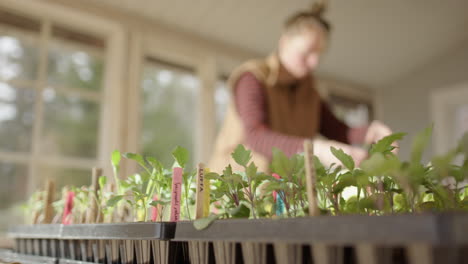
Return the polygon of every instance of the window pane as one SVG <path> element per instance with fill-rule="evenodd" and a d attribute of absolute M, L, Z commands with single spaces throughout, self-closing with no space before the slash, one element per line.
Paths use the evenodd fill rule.
<path fill-rule="evenodd" d="M 18 218 L 21 219 L 15 212 L 18 208 L 13 208 L 26 201 L 27 189 L 27 165 L 0 162 L 0 182 L 3 184 L 0 184 L 0 216 L 0 233 L 3 233 L 7 230 L 8 226 L 13 224 L 18 223 Z"/>
<path fill-rule="evenodd" d="M 455 111 L 455 126 L 454 131 L 455 131 L 454 135 L 454 139 L 458 142 L 463 135 L 468 132 L 468 104 L 463 104 L 465 105 L 457 105 Z"/>
<path fill-rule="evenodd" d="M 34 113 L 34 107 L 35 93 L 33 89 L 21 88 L 14 87 L 6 83 L 0 82 L 0 139 L 0 151 L 28 152 L 31 148 L 32 132 Z"/>
<path fill-rule="evenodd" d="M 341 120 L 351 127 L 356 127 L 365 125 L 369 123 L 372 119 L 372 108 L 368 103 L 356 101 L 354 100 L 339 96 L 331 95 L 329 102 L 331 109 L 336 116 Z"/>
<path fill-rule="evenodd" d="M 216 83 L 215 92 L 216 117 L 216 124 L 218 131 L 223 123 L 227 109 L 230 98 L 230 94 L 229 89 L 227 83 L 223 78 Z"/>
<path fill-rule="evenodd" d="M 89 158 L 96 158 L 98 138 L 100 107 L 98 103 L 83 99 L 75 95 L 66 95 L 58 94 L 52 87 L 44 90 L 43 94 L 44 106 L 44 120 L 41 144 L 41 151 L 50 155 L 60 155 Z"/>
<path fill-rule="evenodd" d="M 88 170 L 80 169 L 61 168 L 42 165 L 39 170 L 40 178 L 45 182 L 46 179 L 54 179 L 57 192 L 67 185 L 71 186 L 80 187 L 85 185 L 87 186 L 91 184 L 91 169 Z"/>
<path fill-rule="evenodd" d="M 38 54 L 37 43 L 33 40 L 10 35 L 0 29 L 0 80 L 12 80 L 17 79 L 28 80 L 32 80 L 36 79 L 38 68 Z"/>
<path fill-rule="evenodd" d="M 448 131 L 449 139 L 447 150 L 454 148 L 459 144 L 459 142 L 465 133 L 468 133 L 468 104 L 456 104 L 454 103 L 448 107 L 448 112 L 446 116 L 447 123 L 452 125 L 450 127 L 446 127 L 443 129 Z M 464 160 L 462 155 L 458 155 L 455 160 L 454 163 L 461 166 L 463 165 L 463 160 Z"/>
<path fill-rule="evenodd" d="M 103 64 L 102 59 L 98 57 L 79 49 L 72 49 L 65 46 L 56 44 L 49 52 L 49 70 L 48 80 L 50 84 L 80 89 L 96 91 L 100 90 L 102 84 Z"/>
<path fill-rule="evenodd" d="M 159 159 L 167 166 L 172 165 L 171 151 L 178 145 L 188 149 L 193 163 L 194 148 L 197 112 L 197 103 L 199 91 L 199 81 L 195 75 L 189 71 L 170 68 L 160 64 L 151 63 L 146 65 L 142 82 L 142 112 L 143 116 L 141 144 L 144 154 L 154 156 Z"/>

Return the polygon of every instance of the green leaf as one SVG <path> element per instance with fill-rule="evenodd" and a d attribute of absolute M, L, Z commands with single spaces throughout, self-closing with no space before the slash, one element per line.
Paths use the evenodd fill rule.
<path fill-rule="evenodd" d="M 142 194 L 141 188 L 140 190 L 139 188 L 135 186 L 131 188 L 131 192 L 132 191 L 134 196 L 141 196 Z"/>
<path fill-rule="evenodd" d="M 434 212 L 438 210 L 436 203 L 433 201 L 426 201 L 428 202 L 424 202 L 420 204 L 419 203 L 418 209 L 424 212 Z"/>
<path fill-rule="evenodd" d="M 446 154 L 442 156 L 438 156 L 433 158 L 431 162 L 435 170 L 438 173 L 439 177 L 445 177 L 450 176 L 449 173 L 449 169 L 450 171 L 451 164 L 456 155 L 456 150 L 451 150 L 453 151 L 450 151 Z"/>
<path fill-rule="evenodd" d="M 360 209 L 368 209 L 373 210 L 377 209 L 376 207 L 375 200 L 371 197 L 367 197 L 359 200 L 359 205 Z"/>
<path fill-rule="evenodd" d="M 236 163 L 244 167 L 246 167 L 251 158 L 251 151 L 246 149 L 243 145 L 239 144 L 236 148 L 232 154 L 233 159 L 237 162 Z"/>
<path fill-rule="evenodd" d="M 113 167 L 114 167 L 118 168 L 121 160 L 121 153 L 118 151 L 116 150 L 112 152 L 111 156 L 111 160 Z"/>
<path fill-rule="evenodd" d="M 117 195 L 108 200 L 106 204 L 108 208 L 109 207 L 113 207 L 120 201 L 121 201 L 124 196 L 122 195 Z"/>
<path fill-rule="evenodd" d="M 357 181 L 356 180 L 351 173 L 347 173 L 342 175 L 341 174 L 339 181 L 338 179 L 338 183 L 333 187 L 333 192 L 334 194 L 338 194 L 342 192 L 345 188 L 351 186 L 355 186 L 357 185 Z"/>
<path fill-rule="evenodd" d="M 239 184 L 242 185 L 242 184 L 246 185 L 242 178 L 242 176 L 238 174 L 232 174 L 231 176 L 226 178 L 226 181 L 231 181 L 235 184 Z"/>
<path fill-rule="evenodd" d="M 144 168 L 146 167 L 145 161 L 142 155 L 133 153 L 126 152 L 128 153 L 124 153 L 123 156 L 128 159 L 136 161 L 138 164 Z"/>
<path fill-rule="evenodd" d="M 357 186 L 360 188 L 366 188 L 370 183 L 369 177 L 364 171 L 360 170 L 354 170 L 352 173 L 354 178 L 356 179 Z"/>
<path fill-rule="evenodd" d="M 355 214 L 355 213 L 359 213 L 358 210 L 358 201 L 356 196 L 351 196 L 345 203 L 345 204 L 344 208 L 345 212 Z"/>
<path fill-rule="evenodd" d="M 204 218 L 198 219 L 194 221 L 194 225 L 195 229 L 200 230 L 206 229 L 212 223 L 220 217 L 219 215 L 214 215 L 214 214 Z"/>
<path fill-rule="evenodd" d="M 240 204 L 239 206 L 233 209 L 228 211 L 228 214 L 232 216 L 234 218 L 248 218 L 250 215 L 250 208 L 249 208 L 245 205 L 244 204 Z"/>
<path fill-rule="evenodd" d="M 400 163 L 399 159 L 395 156 L 394 155 L 386 158 L 382 153 L 374 153 L 370 158 L 366 160 L 361 163 L 361 168 L 370 176 L 380 176 L 390 172 L 391 171 L 398 169 L 400 167 Z"/>
<path fill-rule="evenodd" d="M 273 148 L 273 153 L 271 165 L 272 169 L 273 172 L 283 176 L 284 177 L 289 177 L 286 175 L 289 175 L 292 169 L 291 168 L 290 160 L 288 158 L 282 151 L 276 148 Z"/>
<path fill-rule="evenodd" d="M 398 212 L 405 212 L 409 210 L 409 205 L 407 200 L 404 194 L 395 194 L 393 198 L 393 201 L 395 209 Z"/>
<path fill-rule="evenodd" d="M 257 172 L 257 167 L 254 162 L 251 162 L 249 166 L 246 169 L 246 173 L 247 177 L 251 180 L 256 176 Z"/>
<path fill-rule="evenodd" d="M 265 191 L 269 192 L 273 191 L 284 190 L 287 185 L 284 181 L 273 181 L 275 182 L 271 182 L 267 183 L 265 187 L 264 188 Z"/>
<path fill-rule="evenodd" d="M 321 180 L 322 183 L 326 186 L 330 186 L 334 183 L 336 175 L 337 174 L 328 174 L 324 176 Z"/>
<path fill-rule="evenodd" d="M 460 182 L 464 180 L 465 178 L 465 176 L 463 172 L 462 167 L 454 165 L 452 165 L 449 170 L 449 175 L 454 177 L 457 182 Z"/>
<path fill-rule="evenodd" d="M 411 153 L 411 162 L 416 163 L 417 163 L 421 162 L 422 154 L 425 148 L 429 142 L 431 138 L 433 127 L 434 126 L 430 126 L 423 131 L 421 132 L 414 138 Z"/>
<path fill-rule="evenodd" d="M 206 179 L 215 180 L 219 180 L 221 178 L 219 174 L 214 172 L 210 172 L 206 174 L 205 173 L 205 177 Z"/>
<path fill-rule="evenodd" d="M 223 177 L 230 177 L 232 174 L 232 168 L 230 164 L 223 170 Z"/>
<path fill-rule="evenodd" d="M 337 149 L 333 147 L 331 147 L 331 151 L 336 158 L 341 161 L 342 164 L 350 171 L 354 169 L 355 165 L 354 161 L 351 156 L 347 154 L 341 149 Z"/>
<path fill-rule="evenodd" d="M 258 184 L 262 182 L 267 180 L 272 181 L 276 180 L 277 179 L 272 176 L 262 173 L 258 173 L 252 177 L 252 181 L 256 181 L 257 183 Z"/>
<path fill-rule="evenodd" d="M 407 134 L 405 133 L 396 133 L 391 135 L 390 135 L 380 140 L 375 144 L 372 145 L 370 150 L 370 154 L 379 153 L 385 153 L 390 151 L 394 149 L 392 145 L 395 141 L 403 139 L 403 137 Z"/>
<path fill-rule="evenodd" d="M 188 150 L 182 147 L 178 146 L 173 150 L 172 154 L 174 158 L 177 163 L 181 168 L 185 168 L 186 165 L 189 159 L 189 154 Z"/>
<path fill-rule="evenodd" d="M 103 190 L 105 186 L 107 183 L 107 177 L 105 176 L 100 176 L 98 180 L 99 184 L 101 190 Z"/>
<path fill-rule="evenodd" d="M 320 177 L 326 174 L 326 170 L 324 166 L 321 162 L 318 157 L 314 155 L 314 165 L 316 170 L 317 176 L 318 177 Z"/>
<path fill-rule="evenodd" d="M 130 188 L 131 184 L 125 181 L 121 181 L 120 184 L 122 188 L 126 189 Z"/>
<path fill-rule="evenodd" d="M 164 168 L 161 162 L 156 159 L 157 158 L 151 157 L 146 157 L 146 159 L 151 166 L 159 172 L 161 173 L 162 172 Z"/>
<path fill-rule="evenodd" d="M 148 204 L 151 206 L 156 207 L 159 205 L 167 205 L 171 203 L 169 201 L 165 201 L 157 200 L 156 201 L 152 201 Z"/>

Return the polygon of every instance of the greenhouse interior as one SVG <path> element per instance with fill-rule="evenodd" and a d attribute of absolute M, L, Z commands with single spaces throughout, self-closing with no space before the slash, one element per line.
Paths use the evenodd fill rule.
<path fill-rule="evenodd" d="M 270 0 L 242 1 L 222 0 L 0 0 L 0 264 L 24 263 L 77 264 L 97 263 L 114 264 L 423 264 L 468 264 L 468 144 L 468 0 L 385 1 L 297 0 L 292 1 Z"/>

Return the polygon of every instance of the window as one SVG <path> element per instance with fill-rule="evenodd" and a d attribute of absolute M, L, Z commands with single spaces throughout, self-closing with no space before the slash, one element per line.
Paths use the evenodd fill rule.
<path fill-rule="evenodd" d="M 31 191 L 41 188 L 46 178 L 56 179 L 57 190 L 68 184 L 81 185 L 90 183 L 90 169 L 97 165 L 99 138 L 104 62 L 103 58 L 104 42 L 97 38 L 63 28 L 58 25 L 0 11 L 0 182 L 9 184 L 2 184 L 0 188 L 0 213 L 2 217 L 0 224 L 0 234 L 14 220 L 12 212 L 3 213 L 16 204 L 24 202 Z"/>
<path fill-rule="evenodd" d="M 370 103 L 341 96 L 330 94 L 328 101 L 333 112 L 337 117 L 351 127 L 357 127 L 362 126 L 367 124 L 373 120 L 373 111 L 372 107 Z"/>
<path fill-rule="evenodd" d="M 198 106 L 198 100 L 200 85 L 199 79 L 195 74 L 193 69 L 152 59 L 147 59 L 144 66 L 141 87 L 141 109 L 142 119 L 140 149 L 143 154 L 153 156 L 167 166 L 171 165 L 173 161 L 172 157 L 168 154 L 178 145 L 187 149 L 192 156 L 195 152 L 197 136 L 196 134 Z M 194 164 L 195 157 L 191 156 L 190 164 Z"/>
<path fill-rule="evenodd" d="M 217 131 L 219 131 L 224 121 L 225 116 L 227 111 L 228 105 L 230 101 L 230 93 L 229 88 L 227 83 L 228 77 L 222 76 L 220 77 L 219 77 L 216 83 L 214 97 L 215 106 L 216 126 Z"/>
<path fill-rule="evenodd" d="M 464 134 L 468 132 L 468 104 L 460 104 L 456 106 L 455 112 L 454 133 L 454 137 L 456 140 L 460 140 Z"/>
<path fill-rule="evenodd" d="M 442 89 L 438 89 L 431 92 L 431 104 L 432 120 L 434 124 L 434 145 L 433 150 L 437 156 L 445 154 L 457 146 L 458 142 L 464 134 L 468 132 L 468 104 L 466 100 L 468 97 L 468 83 L 464 83 L 453 87 L 445 87 Z M 456 164 L 461 165 L 463 161 L 460 155 L 455 161 Z"/>

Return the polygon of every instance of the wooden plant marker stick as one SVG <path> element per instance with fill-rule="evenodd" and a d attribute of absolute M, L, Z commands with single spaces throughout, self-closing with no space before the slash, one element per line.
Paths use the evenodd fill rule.
<path fill-rule="evenodd" d="M 180 208 L 181 196 L 182 180 L 182 176 L 183 172 L 182 168 L 177 167 L 173 169 L 172 187 L 171 206 L 171 214 L 170 221 L 172 222 L 176 222 L 180 220 Z"/>
<path fill-rule="evenodd" d="M 317 202 L 316 177 L 316 173 L 314 164 L 313 145 L 312 140 L 306 140 L 304 143 L 305 160 L 306 180 L 306 184 L 307 194 L 309 205 L 309 216 L 319 216 L 320 213 Z M 331 263 L 331 255 L 332 248 L 327 245 L 319 243 L 311 244 L 313 258 L 315 263 L 322 264 L 326 264 Z"/>
<path fill-rule="evenodd" d="M 98 168 L 93 168 L 92 171 L 92 179 L 90 191 L 89 196 L 90 206 L 87 211 L 86 219 L 86 223 L 97 223 L 98 221 L 97 217 L 98 215 L 98 202 L 97 200 L 99 188 L 99 177 L 102 176 L 102 169 Z"/>
<path fill-rule="evenodd" d="M 317 203 L 316 177 L 316 173 L 314 164 L 313 145 L 312 140 L 305 140 L 304 145 L 305 158 L 306 180 L 306 184 L 307 194 L 309 205 L 309 216 L 316 216 L 320 215 L 320 212 Z"/>
<path fill-rule="evenodd" d="M 203 163 L 199 163 L 197 167 L 196 186 L 196 196 L 195 205 L 196 209 L 195 214 L 195 219 L 198 219 L 203 218 L 204 208 L 205 188 L 205 174 L 204 167 L 205 167 Z"/>
<path fill-rule="evenodd" d="M 196 207 L 195 215 L 195 219 L 199 219 L 204 217 L 204 208 L 205 202 L 204 204 L 205 192 L 205 167 L 203 163 L 199 163 L 197 167 L 196 186 L 196 194 L 195 209 Z M 205 254 L 208 249 L 208 243 L 201 241 L 189 241 L 189 248 L 190 254 L 192 261 L 192 263 L 196 264 L 200 263 L 208 263 L 208 258 L 207 254 Z"/>
<path fill-rule="evenodd" d="M 54 216 L 54 210 L 52 204 L 54 200 L 55 190 L 55 184 L 53 180 L 49 179 L 48 179 L 46 183 L 46 190 L 44 202 L 44 217 L 43 224 L 51 224 Z"/>
<path fill-rule="evenodd" d="M 41 211 L 41 210 L 36 209 L 32 211 L 33 218 L 32 220 L 32 224 L 38 224 L 40 223 Z M 37 198 L 37 202 L 41 203 L 45 198 L 42 194 L 39 194 Z"/>
<path fill-rule="evenodd" d="M 210 203 L 211 205 L 210 196 L 210 179 L 204 177 L 204 193 L 203 212 L 203 217 L 208 217 L 210 214 Z M 204 171 L 205 171 L 205 175 L 210 172 L 210 170 L 209 168 L 205 168 Z"/>

